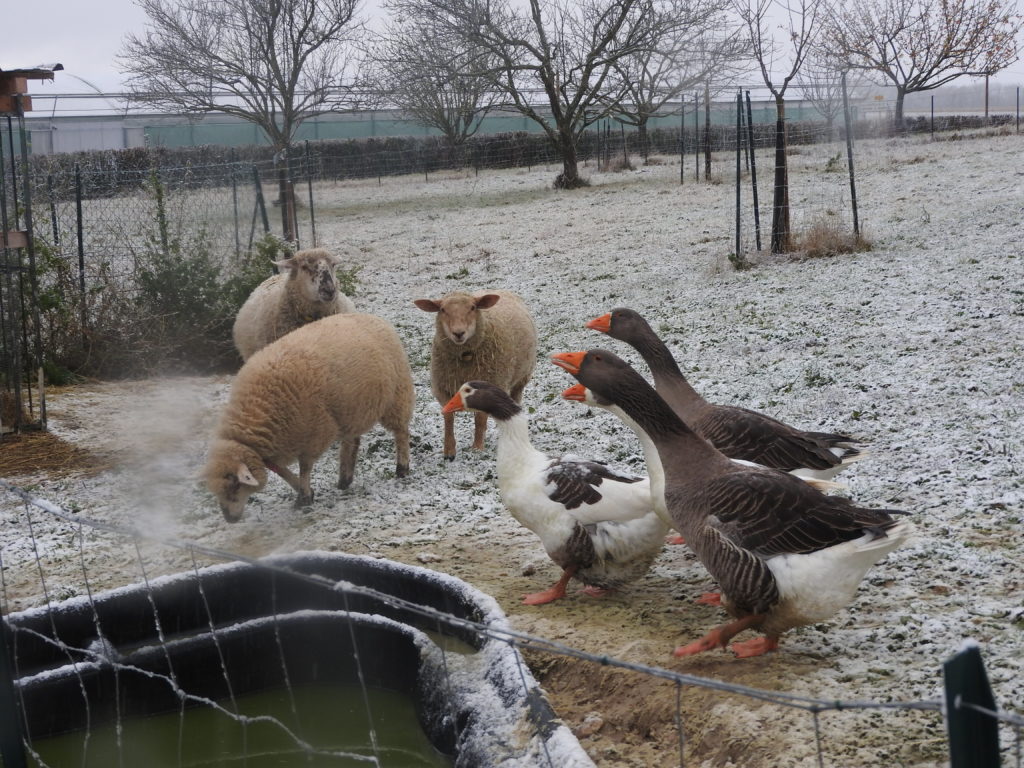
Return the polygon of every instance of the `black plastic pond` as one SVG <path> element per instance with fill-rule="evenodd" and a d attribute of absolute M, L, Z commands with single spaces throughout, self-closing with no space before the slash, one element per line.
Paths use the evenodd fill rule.
<path fill-rule="evenodd" d="M 31 744 L 63 733 L 220 702 L 220 706 L 246 694 L 316 685 L 392 691 L 411 697 L 419 724 L 433 748 L 459 766 L 523 765 L 592 766 L 570 732 L 558 722 L 515 648 L 469 627 L 450 627 L 436 617 L 394 604 L 390 596 L 498 629 L 508 626 L 494 600 L 453 577 L 388 561 L 326 553 L 303 553 L 264 560 L 269 567 L 236 563 L 203 569 L 111 591 L 5 617 L 4 633 L 15 674 L 26 739 Z M 373 588 L 385 597 L 354 594 L 331 586 L 338 582 Z M 462 653 L 443 652 L 438 644 L 461 646 Z"/>

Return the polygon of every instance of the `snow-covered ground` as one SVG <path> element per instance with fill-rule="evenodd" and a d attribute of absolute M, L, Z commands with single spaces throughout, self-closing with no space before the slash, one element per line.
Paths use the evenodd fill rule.
<path fill-rule="evenodd" d="M 412 474 L 396 481 L 390 435 L 379 429 L 365 437 L 353 487 L 335 490 L 335 457 L 325 454 L 314 471 L 315 505 L 306 513 L 293 510 L 291 491 L 275 478 L 236 525 L 228 525 L 197 480 L 211 428 L 231 386 L 231 376 L 89 384 L 51 398 L 51 430 L 70 441 L 120 455 L 119 469 L 91 477 L 13 478 L 39 496 L 82 514 L 251 556 L 300 549 L 324 549 L 376 555 L 452 573 L 496 598 L 514 627 L 591 652 L 742 684 L 829 699 L 912 702 L 941 696 L 941 664 L 969 638 L 978 640 L 1001 708 L 1024 714 L 1024 232 L 1024 139 L 1011 135 L 932 143 L 919 138 L 861 143 L 857 151 L 860 213 L 871 251 L 815 260 L 775 260 L 743 273 L 732 270 L 734 188 L 728 183 L 680 183 L 673 159 L 629 173 L 589 173 L 593 186 L 569 193 L 551 191 L 555 167 L 326 185 L 320 192 L 317 226 L 323 244 L 361 267 L 357 307 L 393 321 L 405 343 L 417 385 Z M 853 605 L 828 622 L 787 634 L 778 653 L 743 661 L 719 652 L 677 661 L 670 650 L 723 620 L 721 610 L 692 603 L 711 583 L 683 546 L 667 548 L 645 579 L 602 601 L 575 594 L 548 606 L 522 606 L 519 596 L 551 585 L 559 574 L 534 537 L 504 513 L 494 482 L 493 432 L 481 454 L 469 451 L 470 418 L 457 418 L 461 448 L 454 464 L 441 462 L 441 416 L 429 388 L 429 352 L 434 320 L 411 303 L 458 288 L 504 288 L 519 291 L 536 317 L 541 358 L 525 394 L 535 446 L 553 452 L 572 450 L 643 471 L 639 445 L 613 417 L 559 399 L 572 378 L 546 361 L 549 353 L 606 345 L 644 369 L 632 349 L 584 328 L 585 321 L 619 305 L 638 309 L 669 344 L 693 385 L 709 400 L 749 406 L 805 428 L 854 433 L 872 454 L 839 477 L 859 503 L 908 510 L 918 530 L 916 538 L 870 571 Z M 536 655 L 529 660 L 570 727 L 589 722 L 580 739 L 598 766 L 678 765 L 675 685 L 634 674 Z M 816 766 L 812 717 L 753 700 L 685 688 L 681 711 L 687 738 L 687 765 Z M 939 715 L 881 711 L 823 714 L 820 725 L 826 766 L 946 765 L 944 726 Z M 22 504 L 8 494 L 0 498 L 0 552 L 10 610 L 39 603 L 41 587 L 34 560 L 38 550 L 51 596 L 63 597 L 84 591 L 76 529 L 32 514 L 33 546 Z M 831 216 L 845 193 L 846 176 L 828 172 L 842 146 L 803 147 L 791 157 L 795 221 Z M 134 582 L 142 576 L 133 550 L 107 534 L 85 532 L 84 557 L 92 589 Z M 150 543 L 143 546 L 148 576 L 191 568 L 187 555 Z M 733 158 L 722 155 L 715 171 L 728 179 Z"/>

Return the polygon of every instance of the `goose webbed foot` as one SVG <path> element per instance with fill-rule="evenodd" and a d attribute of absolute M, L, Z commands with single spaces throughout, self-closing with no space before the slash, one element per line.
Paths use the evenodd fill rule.
<path fill-rule="evenodd" d="M 713 606 L 721 606 L 722 597 L 720 593 L 712 592 L 707 592 L 698 597 L 695 602 L 698 604 Z"/>
<path fill-rule="evenodd" d="M 522 604 L 531 605 L 538 605 L 552 602 L 565 596 L 565 588 L 557 584 L 547 590 L 528 594 L 523 596 Z"/>
<path fill-rule="evenodd" d="M 601 598 L 610 594 L 613 590 L 606 588 L 602 588 L 594 586 L 587 586 L 579 590 L 584 594 L 590 597 L 597 598 Z"/>
<path fill-rule="evenodd" d="M 680 545 L 685 544 L 685 540 L 683 536 L 676 534 L 672 534 L 667 536 L 666 537 L 665 542 L 669 545 Z"/>
<path fill-rule="evenodd" d="M 674 650 L 673 655 L 679 657 L 694 655 L 719 647 L 725 647 L 729 639 L 722 639 L 722 626 L 712 630 L 702 638 L 686 645 L 678 647 Z"/>
<path fill-rule="evenodd" d="M 692 655 L 716 648 L 726 648 L 732 637 L 742 631 L 749 628 L 759 626 L 765 618 L 765 614 L 757 614 L 743 617 L 715 628 L 702 638 L 686 645 L 676 648 L 673 655 L 679 657 Z M 733 651 L 738 646 L 745 647 L 748 643 L 738 643 L 733 646 Z M 750 653 L 746 655 L 758 655 L 758 653 Z M 777 637 L 774 641 L 777 647 Z M 771 649 L 766 648 L 761 653 Z"/>
<path fill-rule="evenodd" d="M 762 636 L 746 641 L 733 643 L 730 648 L 735 653 L 738 658 L 747 658 L 762 655 L 770 651 L 777 650 L 779 643 L 778 637 Z"/>
<path fill-rule="evenodd" d="M 562 576 L 557 583 L 550 588 L 540 592 L 524 595 L 522 603 L 528 605 L 538 605 L 552 602 L 565 596 L 567 585 L 576 569 L 568 569 L 563 572 Z"/>

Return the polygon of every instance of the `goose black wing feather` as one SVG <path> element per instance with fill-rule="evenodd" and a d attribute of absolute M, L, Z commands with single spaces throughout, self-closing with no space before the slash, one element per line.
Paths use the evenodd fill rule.
<path fill-rule="evenodd" d="M 568 509 L 574 509 L 584 504 L 595 504 L 603 498 L 598 488 L 605 480 L 616 482 L 631 483 L 639 482 L 643 478 L 618 472 L 608 467 L 604 462 L 561 457 L 552 461 L 545 470 L 546 479 L 550 489 L 547 495 L 552 501 L 563 504 Z"/>
<path fill-rule="evenodd" d="M 894 524 L 893 514 L 903 514 L 897 510 L 862 508 L 844 498 L 823 494 L 796 477 L 777 471 L 744 469 L 723 474 L 707 483 L 702 494 L 702 504 L 709 523 L 737 546 L 763 557 L 786 554 L 802 554 L 816 551 L 858 538 L 868 532 L 882 533 Z"/>
<path fill-rule="evenodd" d="M 826 433 L 808 433 L 799 431 L 782 422 L 760 413 L 732 406 L 715 406 L 700 422 L 700 433 L 727 456 L 754 462 L 770 467 L 787 471 L 798 468 L 829 469 L 841 461 L 829 449 L 829 442 L 823 439 Z M 841 439 L 848 440 L 853 439 L 836 435 Z"/>

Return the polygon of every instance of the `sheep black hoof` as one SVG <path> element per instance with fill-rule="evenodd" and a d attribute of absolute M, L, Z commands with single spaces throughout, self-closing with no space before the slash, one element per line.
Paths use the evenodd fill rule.
<path fill-rule="evenodd" d="M 400 478 L 405 477 L 409 474 L 409 465 L 405 464 L 406 465 L 399 464 L 396 468 L 396 477 Z"/>
<path fill-rule="evenodd" d="M 447 462 L 452 462 L 456 459 L 454 454 L 452 455 L 445 455 L 443 459 Z"/>
<path fill-rule="evenodd" d="M 353 478 L 348 478 L 344 479 L 339 479 L 337 484 L 337 488 L 341 490 L 346 490 L 351 485 Z"/>
<path fill-rule="evenodd" d="M 313 502 L 313 495 L 311 492 L 309 495 L 299 494 L 294 505 L 296 509 L 299 509 L 312 506 Z"/>

